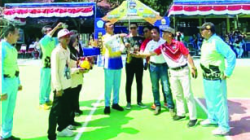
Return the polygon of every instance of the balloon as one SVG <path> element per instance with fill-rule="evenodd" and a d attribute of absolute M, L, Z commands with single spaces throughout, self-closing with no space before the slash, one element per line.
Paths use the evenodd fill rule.
<path fill-rule="evenodd" d="M 81 68 L 89 70 L 91 67 L 91 65 L 89 61 L 87 60 L 85 60 L 81 62 L 80 65 Z"/>

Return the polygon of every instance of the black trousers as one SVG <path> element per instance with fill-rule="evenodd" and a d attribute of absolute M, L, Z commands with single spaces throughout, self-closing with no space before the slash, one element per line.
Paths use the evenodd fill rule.
<path fill-rule="evenodd" d="M 71 89 L 65 89 L 63 92 L 62 96 L 58 97 L 56 95 L 56 91 L 54 91 L 54 98 L 52 107 L 50 111 L 49 118 L 48 138 L 50 140 L 55 140 L 56 138 L 56 128 L 58 123 L 58 127 L 57 129 L 58 131 L 62 131 L 64 129 L 69 125 L 70 115 L 70 104 L 69 100 Z"/>
<path fill-rule="evenodd" d="M 82 87 L 82 85 L 78 85 L 77 87 L 73 88 L 71 88 L 70 99 L 73 99 L 71 100 L 70 111 L 70 118 L 69 123 L 72 124 L 74 123 L 75 112 L 79 111 L 80 110 L 79 101 L 80 92 Z"/>
<path fill-rule="evenodd" d="M 142 86 L 143 70 L 143 64 L 142 62 L 140 63 L 126 63 L 126 97 L 127 103 L 131 103 L 131 89 L 134 77 L 134 75 L 135 75 L 137 86 L 137 103 L 141 103 L 142 101 L 142 92 L 143 84 Z"/>

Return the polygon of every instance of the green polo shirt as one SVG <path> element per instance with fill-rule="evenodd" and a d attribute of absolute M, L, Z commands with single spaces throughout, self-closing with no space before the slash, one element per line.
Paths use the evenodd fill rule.
<path fill-rule="evenodd" d="M 48 36 L 50 35 L 46 35 L 38 42 L 41 44 L 42 54 L 43 52 L 42 63 L 42 67 L 46 68 L 50 68 L 51 67 L 50 60 L 51 54 L 53 50 L 56 46 L 58 43 L 58 39 L 54 37 Z"/>
<path fill-rule="evenodd" d="M 16 48 L 14 47 L 6 41 L 5 40 L 1 42 L 2 58 L 2 69 L 3 75 L 8 75 L 10 77 L 14 77 L 17 70 L 18 71 L 19 71 L 17 61 L 18 54 Z"/>

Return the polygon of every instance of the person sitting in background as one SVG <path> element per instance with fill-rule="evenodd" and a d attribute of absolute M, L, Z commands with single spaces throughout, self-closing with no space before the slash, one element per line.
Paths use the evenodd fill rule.
<path fill-rule="evenodd" d="M 34 43 L 35 49 L 34 47 L 35 50 L 38 54 L 37 58 L 40 59 L 41 55 L 41 47 L 39 43 L 39 38 L 36 38 L 36 41 Z"/>
<path fill-rule="evenodd" d="M 89 46 L 93 47 L 96 46 L 95 40 L 94 40 L 92 35 L 90 35 L 89 44 Z"/>
<path fill-rule="evenodd" d="M 242 46 L 243 46 L 242 40 L 242 36 L 241 36 L 239 31 L 235 31 L 233 37 L 234 35 L 234 39 L 233 44 L 235 51 L 236 49 L 237 54 L 237 58 L 241 58 L 243 54 L 244 51 Z"/>
<path fill-rule="evenodd" d="M 35 52 L 36 54 L 35 47 L 34 41 L 33 43 L 29 45 L 28 52 L 31 53 L 33 59 L 36 59 Z"/>
<path fill-rule="evenodd" d="M 199 51 L 200 51 L 203 40 L 203 38 L 202 38 L 200 33 L 198 33 L 197 36 L 197 47 Z"/>
<path fill-rule="evenodd" d="M 178 31 L 176 33 L 176 40 L 179 41 L 183 42 L 184 40 L 184 34 L 182 32 Z"/>

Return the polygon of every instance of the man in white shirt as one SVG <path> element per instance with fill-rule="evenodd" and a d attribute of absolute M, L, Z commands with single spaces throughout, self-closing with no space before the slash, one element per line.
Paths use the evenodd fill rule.
<path fill-rule="evenodd" d="M 156 106 L 154 114 L 157 115 L 160 113 L 161 109 L 160 97 L 159 88 L 159 80 L 161 80 L 162 90 L 163 94 L 165 95 L 164 97 L 166 98 L 169 110 L 172 116 L 174 115 L 174 105 L 168 79 L 168 72 L 167 74 L 168 67 L 164 58 L 163 55 L 160 55 L 156 56 L 151 56 L 149 62 L 150 60 L 149 67 L 150 77 L 152 85 L 152 90 L 154 99 L 154 103 Z M 161 38 L 160 37 L 159 29 L 158 27 L 154 27 L 151 29 L 151 33 L 152 39 L 146 46 L 146 48 L 144 52 L 147 53 L 154 51 L 157 48 L 162 44 L 166 42 L 166 41 Z"/>
<path fill-rule="evenodd" d="M 70 40 L 69 36 L 73 33 L 69 32 L 67 29 L 63 29 L 58 32 L 58 38 L 60 43 L 57 46 L 52 52 L 51 59 L 51 72 L 52 86 L 54 93 L 54 98 L 52 107 L 50 112 L 49 119 L 48 139 L 51 140 L 56 140 L 56 133 L 55 133 L 57 123 L 59 126 L 57 130 L 58 130 L 58 136 L 74 136 L 73 131 L 70 130 L 66 127 L 69 125 L 70 113 L 69 97 L 70 93 L 71 81 L 69 64 L 70 60 L 70 52 L 68 48 L 68 44 Z"/>
<path fill-rule="evenodd" d="M 176 115 L 172 118 L 176 121 L 181 119 L 186 118 L 186 114 L 184 100 L 185 97 L 185 99 L 187 103 L 189 113 L 189 117 L 190 121 L 188 123 L 187 127 L 192 127 L 196 125 L 197 121 L 197 117 L 196 104 L 193 95 L 191 87 L 191 80 L 189 74 L 191 70 L 191 73 L 193 78 L 197 78 L 197 70 L 195 66 L 192 58 L 188 50 L 184 45 L 183 43 L 175 40 L 174 39 L 175 30 L 172 28 L 168 27 L 166 28 L 162 28 L 163 34 L 166 38 L 166 42 L 165 43 L 161 45 L 152 52 L 142 54 L 138 54 L 135 56 L 140 57 L 145 57 L 158 55 L 162 54 L 169 67 L 170 81 L 171 89 L 174 94 L 176 98 L 177 115 Z M 188 63 L 190 67 L 190 71 L 188 65 Z M 183 94 L 184 94 L 184 98 L 183 98 Z"/>

